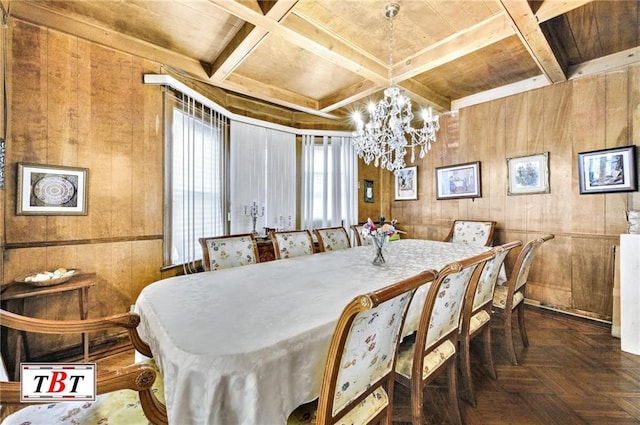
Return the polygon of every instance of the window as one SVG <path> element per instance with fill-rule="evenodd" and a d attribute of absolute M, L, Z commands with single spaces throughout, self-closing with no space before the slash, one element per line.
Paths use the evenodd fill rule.
<path fill-rule="evenodd" d="M 202 254 L 198 239 L 205 236 L 225 235 L 226 227 L 225 213 L 226 197 L 225 159 L 227 146 L 228 121 L 225 117 L 183 94 L 166 90 L 165 95 L 167 111 L 169 110 L 166 153 L 167 173 L 166 196 L 165 253 L 165 265 L 189 264 L 200 259 Z"/>
<path fill-rule="evenodd" d="M 352 143 L 349 137 L 327 136 L 317 137 L 304 135 L 303 140 L 303 206 L 302 217 L 303 227 L 309 229 L 322 227 L 341 226 L 348 228 L 352 224 L 357 223 L 357 163 Z"/>
<path fill-rule="evenodd" d="M 144 74 L 145 84 L 158 84 L 164 87 L 165 115 L 165 149 L 164 266 L 184 265 L 186 273 L 196 271 L 193 262 L 202 258 L 199 237 L 249 232 L 253 221 L 244 213 L 244 207 L 255 202 L 264 207 L 264 213 L 256 227 L 297 228 L 309 229 L 337 225 L 348 226 L 357 222 L 357 162 L 350 137 L 344 132 L 328 132 L 296 129 L 235 115 L 168 75 Z M 302 136 L 302 158 L 299 157 L 297 136 Z M 302 208 L 298 217 L 298 204 Z"/>

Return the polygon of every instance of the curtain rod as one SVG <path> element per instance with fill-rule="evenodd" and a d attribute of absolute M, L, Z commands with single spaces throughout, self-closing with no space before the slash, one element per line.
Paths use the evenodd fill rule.
<path fill-rule="evenodd" d="M 273 123 L 235 114 L 182 83 L 169 75 L 159 74 L 144 74 L 144 84 L 155 85 L 162 85 L 170 87 L 187 95 L 213 110 L 226 116 L 231 120 L 267 128 L 301 135 L 328 136 L 351 137 L 351 132 L 345 131 L 336 131 L 309 129 L 300 129 Z"/>

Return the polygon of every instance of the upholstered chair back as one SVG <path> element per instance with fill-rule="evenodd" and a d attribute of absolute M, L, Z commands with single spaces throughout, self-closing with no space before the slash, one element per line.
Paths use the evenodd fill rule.
<path fill-rule="evenodd" d="M 236 235 L 199 238 L 203 253 L 203 267 L 205 271 L 210 271 L 246 265 L 259 262 L 259 257 L 255 238 L 253 234 L 238 234 Z"/>
<path fill-rule="evenodd" d="M 478 283 L 473 301 L 473 305 L 472 312 L 476 312 L 480 308 L 493 300 L 494 291 L 500 271 L 509 252 L 514 248 L 522 245 L 522 241 L 515 241 L 494 248 L 495 257 L 487 261 L 480 277 Z"/>
<path fill-rule="evenodd" d="M 351 248 L 349 237 L 345 228 L 341 227 L 331 227 L 329 228 L 324 228 L 314 229 L 319 245 L 320 252 L 334 251 Z"/>
<path fill-rule="evenodd" d="M 292 258 L 297 256 L 310 255 L 314 253 L 314 245 L 311 233 L 307 230 L 296 230 L 292 231 L 269 232 L 274 248 L 275 259 L 279 259 Z"/>
<path fill-rule="evenodd" d="M 493 235 L 496 223 L 495 221 L 455 220 L 445 241 L 450 242 L 481 246 L 491 246 L 493 241 Z"/>

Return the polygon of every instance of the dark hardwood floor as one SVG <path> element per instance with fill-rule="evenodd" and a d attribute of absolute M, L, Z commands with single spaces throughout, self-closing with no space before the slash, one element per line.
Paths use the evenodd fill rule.
<path fill-rule="evenodd" d="M 477 408 L 470 407 L 464 400 L 460 401 L 463 420 L 467 425 L 519 425 L 529 424 L 552 425 L 592 424 L 596 425 L 623 424 L 640 424 L 640 356 L 622 352 L 620 348 L 620 340 L 611 336 L 610 326 L 532 307 L 527 307 L 526 316 L 530 346 L 524 350 L 518 336 L 516 340 L 520 366 L 511 365 L 503 349 L 504 337 L 498 328 L 493 330 L 493 350 L 498 376 L 497 380 L 491 380 L 480 361 L 482 345 L 476 340 L 472 345 L 472 367 L 477 400 Z M 446 379 L 425 390 L 426 424 L 449 424 Z M 394 425 L 410 425 L 411 420 L 408 390 L 396 384 L 394 411 Z M 99 367 L 111 368 L 130 363 L 134 354 L 129 348 L 98 360 Z"/>
<path fill-rule="evenodd" d="M 610 326 L 533 307 L 527 307 L 525 314 L 530 345 L 525 349 L 514 331 L 519 366 L 511 365 L 503 348 L 504 337 L 500 328 L 494 328 L 492 334 L 492 346 L 498 377 L 495 381 L 490 378 L 482 364 L 482 347 L 479 340 L 472 344 L 472 369 L 477 400 L 476 409 L 461 400 L 460 405 L 464 423 L 468 425 L 545 424 L 569 425 L 574 424 L 640 424 L 640 356 L 622 352 L 619 339 L 611 336 Z M 449 424 L 447 389 L 444 380 L 425 391 L 427 424 Z M 411 425 L 409 390 L 397 385 L 394 395 L 394 425 Z M 460 384 L 460 395 L 463 390 Z"/>

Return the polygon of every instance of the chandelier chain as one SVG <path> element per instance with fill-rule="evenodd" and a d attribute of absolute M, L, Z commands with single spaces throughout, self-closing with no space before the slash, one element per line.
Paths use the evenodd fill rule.
<path fill-rule="evenodd" d="M 394 16 L 388 16 L 389 22 L 390 33 L 389 42 L 389 68 L 388 73 L 389 85 L 393 85 L 393 58 L 394 36 L 394 31 L 393 20 Z"/>

